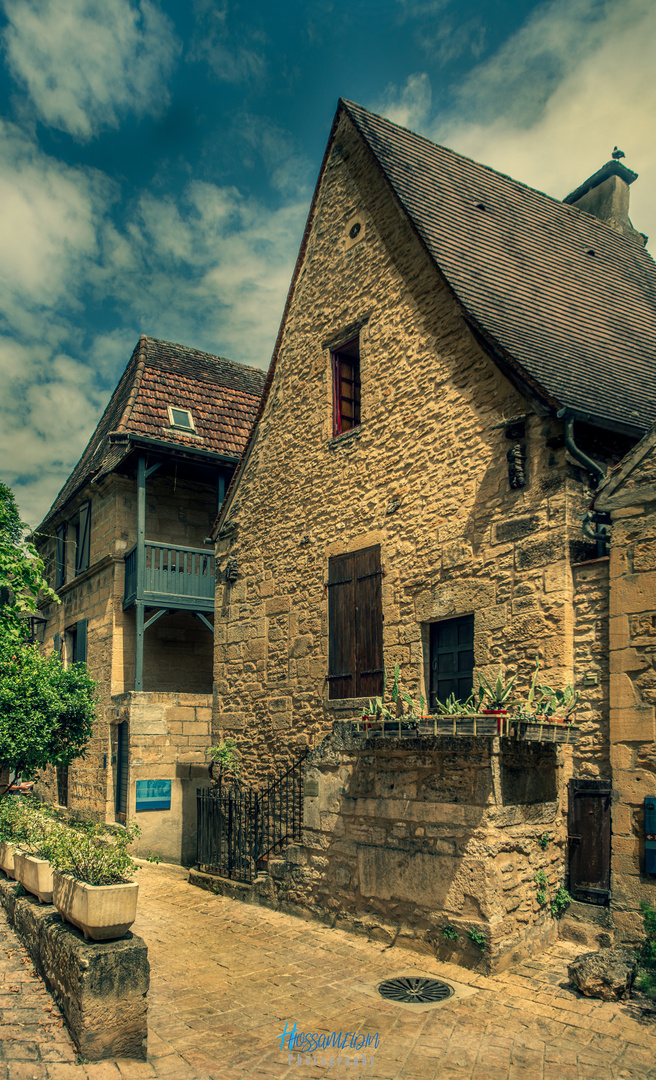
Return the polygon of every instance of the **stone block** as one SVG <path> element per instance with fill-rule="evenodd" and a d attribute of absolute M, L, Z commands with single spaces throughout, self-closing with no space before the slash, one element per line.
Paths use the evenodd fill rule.
<path fill-rule="evenodd" d="M 143 735 L 167 734 L 167 723 L 164 706 L 159 705 L 131 705 L 130 710 L 130 735 L 145 734 Z"/>
<path fill-rule="evenodd" d="M 649 666 L 644 655 L 640 653 L 634 648 L 625 648 L 623 649 L 613 649 L 610 655 L 610 670 L 611 674 L 636 671 L 640 671 Z"/>
<path fill-rule="evenodd" d="M 652 744 L 656 734 L 654 721 L 655 713 L 654 706 L 635 705 L 623 708 L 611 708 L 610 719 L 610 743 L 618 743 L 635 742 Z"/>
<path fill-rule="evenodd" d="M 621 650 L 627 648 L 630 642 L 629 635 L 629 622 L 628 615 L 624 614 L 609 618 L 609 642 L 611 654 L 616 650 Z"/>
<path fill-rule="evenodd" d="M 190 721 L 183 724 L 183 735 L 188 736 L 200 736 L 209 735 L 210 726 L 209 721 Z"/>
<path fill-rule="evenodd" d="M 291 607 L 291 601 L 289 597 L 283 596 L 275 596 L 265 601 L 265 614 L 269 617 L 284 614 L 289 612 Z"/>
<path fill-rule="evenodd" d="M 651 537 L 635 543 L 634 550 L 633 568 L 635 572 L 656 571 L 656 538 Z"/>
<path fill-rule="evenodd" d="M 432 589 L 422 593 L 416 598 L 415 609 L 417 622 L 425 622 L 453 615 L 466 614 L 481 608 L 492 607 L 495 602 L 495 583 L 489 580 L 474 578 L 466 578 L 439 584 Z"/>
<path fill-rule="evenodd" d="M 628 674 L 624 672 L 611 674 L 610 679 L 610 709 L 622 710 L 631 709 L 640 704 L 640 701 L 634 688 L 633 683 Z"/>
<path fill-rule="evenodd" d="M 570 567 L 567 561 L 564 560 L 547 567 L 544 572 L 544 589 L 545 593 L 556 592 L 565 592 L 570 590 L 572 586 L 572 576 Z"/>
<path fill-rule="evenodd" d="M 656 570 L 639 574 L 627 575 L 614 581 L 610 596 L 610 616 L 617 616 L 627 613 L 633 614 L 656 609 Z"/>
<path fill-rule="evenodd" d="M 193 707 L 168 706 L 165 710 L 165 715 L 168 722 L 185 722 L 194 721 L 196 718 L 196 713 Z"/>
<path fill-rule="evenodd" d="M 652 773 L 641 770 L 629 771 L 615 770 L 613 778 L 613 788 L 622 803 L 637 807 L 641 807 L 646 796 L 653 795 L 656 789 L 656 776 Z"/>
<path fill-rule="evenodd" d="M 482 608 L 477 610 L 475 616 L 475 627 L 477 631 L 500 629 L 507 625 L 508 617 L 507 605 L 506 603 L 487 608 Z"/>
<path fill-rule="evenodd" d="M 147 996 L 150 974 L 147 947 L 143 940 L 130 932 L 120 940 L 108 942 L 86 942 L 79 931 L 64 923 L 51 906 L 41 907 L 30 898 L 12 898 L 8 904 L 5 886 L 0 889 L 0 896 L 39 973 L 64 1015 L 70 1033 L 82 1057 L 92 1061 L 117 1058 L 145 1059 L 147 1044 Z"/>
<path fill-rule="evenodd" d="M 564 540 L 560 537 L 550 537 L 539 541 L 527 542 L 521 546 L 517 545 L 515 549 L 515 570 L 528 570 L 545 567 L 561 561 L 564 551 Z"/>

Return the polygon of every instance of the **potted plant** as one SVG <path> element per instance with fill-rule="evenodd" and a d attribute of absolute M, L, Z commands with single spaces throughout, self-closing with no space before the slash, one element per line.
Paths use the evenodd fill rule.
<path fill-rule="evenodd" d="M 40 903 L 51 904 L 53 895 L 53 884 L 52 869 L 48 856 L 52 835 L 63 828 L 39 811 L 28 811 L 23 831 L 23 838 L 14 854 L 15 876 L 29 893 L 36 895 Z"/>
<path fill-rule="evenodd" d="M 525 704 L 515 716 L 517 737 L 530 741 L 576 742 L 581 730 L 572 723 L 572 716 L 578 704 L 580 695 L 569 685 L 562 690 L 557 690 L 537 682 L 539 671 L 539 659 L 536 655 L 536 665 Z"/>
<path fill-rule="evenodd" d="M 25 799 L 19 796 L 5 796 L 0 802 L 0 866 L 8 878 L 16 878 L 15 861 L 15 854 L 20 846 L 21 841 L 25 841 L 27 837 L 27 805 Z"/>
<path fill-rule="evenodd" d="M 410 695 L 402 691 L 399 682 L 399 663 L 394 667 L 394 680 L 390 693 L 393 709 L 384 702 L 388 679 L 387 670 L 384 675 L 382 696 L 378 696 L 369 701 L 368 709 L 364 709 L 362 715 L 362 730 L 368 739 L 386 734 L 404 738 L 417 736 L 419 728 L 419 720 L 424 719 L 425 699 L 420 695 L 420 704 L 418 709 Z M 404 712 L 404 702 L 408 705 L 410 711 Z"/>
<path fill-rule="evenodd" d="M 435 733 L 458 735 L 493 735 L 497 733 L 497 721 L 479 712 L 478 708 L 481 698 L 477 701 L 473 690 L 468 699 L 464 703 L 452 693 L 444 702 L 437 701 L 438 716 L 434 719 Z"/>
<path fill-rule="evenodd" d="M 48 853 L 53 866 L 53 901 L 63 920 L 71 923 L 83 932 L 85 939 L 96 941 L 112 940 L 124 936 L 136 918 L 138 883 L 129 879 L 138 868 L 126 849 L 141 834 L 137 826 L 118 827 L 110 832 L 106 825 L 88 825 L 75 828 L 63 828 L 51 834 Z"/>
<path fill-rule="evenodd" d="M 515 674 L 508 682 L 504 681 L 503 669 L 500 667 L 494 687 L 484 677 L 479 674 L 479 700 L 482 706 L 481 710 L 484 715 L 497 717 L 497 730 L 499 734 L 507 733 L 507 719 L 508 709 L 516 702 L 509 700 L 516 678 Z"/>

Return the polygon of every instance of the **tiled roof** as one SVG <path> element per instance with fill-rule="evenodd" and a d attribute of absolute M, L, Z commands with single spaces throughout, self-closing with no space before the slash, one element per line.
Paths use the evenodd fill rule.
<path fill-rule="evenodd" d="M 45 521 L 62 508 L 75 492 L 94 477 L 111 471 L 125 455 L 126 444 L 117 446 L 109 437 L 115 434 L 140 436 L 160 441 L 169 448 L 175 444 L 187 452 L 199 450 L 238 459 L 243 451 L 258 407 L 266 376 L 265 372 L 193 349 L 142 335 L 101 419 L 81 457 L 49 511 Z M 171 428 L 167 405 L 190 410 L 195 426 L 195 435 Z"/>
<path fill-rule="evenodd" d="M 546 399 L 596 417 L 601 424 L 625 423 L 644 431 L 656 420 L 656 266 L 640 241 L 620 235 L 592 215 L 558 201 L 412 133 L 349 102 L 342 102 L 438 267 L 475 324 L 540 387 Z"/>

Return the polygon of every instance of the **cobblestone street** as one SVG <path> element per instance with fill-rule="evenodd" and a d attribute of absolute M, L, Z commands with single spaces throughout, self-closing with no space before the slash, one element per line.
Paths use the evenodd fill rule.
<path fill-rule="evenodd" d="M 0 973 L 2 978 L 0 1040 L 1 1080 L 208 1080 L 234 1080 L 372 1077 L 376 1080 L 621 1080 L 656 1077 L 656 1019 L 644 1016 L 634 1004 L 611 1004 L 583 998 L 567 986 L 567 961 L 580 950 L 566 942 L 511 972 L 491 978 L 283 914 L 203 892 L 188 884 L 180 867 L 144 865 L 139 872 L 140 888 L 139 915 L 134 930 L 148 941 L 151 968 L 148 1062 L 120 1060 L 80 1065 L 57 1010 L 0 911 Z M 281 1051 L 282 1032 L 295 1024 L 298 1032 L 358 1032 L 381 1035 L 372 1061 L 368 1051 L 365 1067 L 340 1054 L 317 1054 L 317 1064 Z M 437 1007 L 404 1006 L 380 999 L 373 984 L 401 973 L 439 976 L 456 984 L 456 995 Z"/>

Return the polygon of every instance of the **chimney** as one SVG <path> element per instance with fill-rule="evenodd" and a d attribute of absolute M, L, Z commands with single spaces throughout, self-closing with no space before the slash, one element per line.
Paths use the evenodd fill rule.
<path fill-rule="evenodd" d="M 628 215 L 629 207 L 629 187 L 639 175 L 629 169 L 618 160 L 609 160 L 600 170 L 590 177 L 579 187 L 565 198 L 563 202 L 591 214 L 604 222 L 615 231 L 644 245 L 647 240 L 646 236 L 634 229 Z"/>

